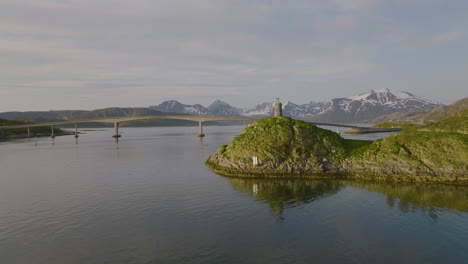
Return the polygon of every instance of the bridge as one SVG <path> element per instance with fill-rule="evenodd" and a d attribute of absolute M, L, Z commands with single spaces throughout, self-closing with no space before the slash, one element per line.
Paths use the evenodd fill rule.
<path fill-rule="evenodd" d="M 78 138 L 78 123 L 114 123 L 114 133 L 112 137 L 117 139 L 122 136 L 119 133 L 119 124 L 125 122 L 156 119 L 163 119 L 184 120 L 198 122 L 199 126 L 198 137 L 204 137 L 202 122 L 213 121 L 225 121 L 229 120 L 234 121 L 254 121 L 260 118 L 238 117 L 208 116 L 169 115 L 162 115 L 160 116 L 145 116 L 123 117 L 117 117 L 101 118 L 77 120 L 70 120 L 54 122 L 29 124 L 20 125 L 0 126 L 0 129 L 6 129 L 27 128 L 28 138 L 30 137 L 30 128 L 50 126 L 51 128 L 51 138 L 55 138 L 54 127 L 61 125 L 75 124 L 75 130 L 74 132 L 75 138 Z M 386 132 L 400 131 L 402 128 L 380 128 L 364 127 L 346 124 L 314 122 L 308 122 L 315 125 L 331 126 L 351 128 L 347 133 L 363 133 Z"/>
<path fill-rule="evenodd" d="M 345 127 L 350 129 L 345 133 L 354 134 L 372 133 L 387 132 L 398 132 L 402 130 L 403 129 L 402 127 L 388 128 L 365 127 L 347 124 L 331 123 L 312 122 L 308 122 L 317 125 L 328 126 Z"/>
<path fill-rule="evenodd" d="M 60 125 L 75 124 L 75 138 L 78 138 L 78 123 L 114 123 L 114 133 L 112 137 L 117 138 L 122 137 L 119 133 L 119 124 L 125 122 L 144 120 L 157 119 L 165 119 L 184 120 L 198 122 L 199 124 L 199 130 L 198 137 L 204 137 L 202 122 L 213 121 L 224 121 L 228 120 L 241 121 L 253 121 L 258 120 L 254 118 L 242 117 L 233 117 L 211 116 L 193 116 L 163 115 L 161 116 L 145 116 L 123 117 L 97 118 L 93 119 L 73 120 L 60 121 L 56 122 L 42 123 L 19 125 L 4 126 L 0 126 L 0 129 L 5 129 L 28 128 L 28 138 L 30 135 L 30 128 L 35 127 L 40 127 L 49 126 L 52 128 L 51 133 L 51 137 L 54 138 L 55 136 L 54 131 L 54 127 Z"/>

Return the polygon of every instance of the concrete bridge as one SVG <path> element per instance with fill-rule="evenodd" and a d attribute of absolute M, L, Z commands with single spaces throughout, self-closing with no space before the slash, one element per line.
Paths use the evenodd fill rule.
<path fill-rule="evenodd" d="M 199 130 L 197 136 L 202 137 L 204 136 L 202 123 L 209 121 L 224 121 L 228 120 L 241 121 L 253 121 L 258 120 L 258 118 L 240 117 L 205 116 L 195 116 L 173 115 L 163 115 L 159 116 L 146 116 L 124 117 L 117 117 L 101 118 L 77 120 L 72 120 L 44 123 L 27 124 L 23 125 L 0 126 L 0 129 L 4 129 L 27 128 L 28 132 L 28 137 L 30 137 L 30 128 L 35 127 L 51 126 L 51 138 L 55 138 L 54 129 L 55 126 L 71 124 L 75 124 L 75 138 L 78 138 L 78 123 L 114 123 L 114 133 L 112 137 L 117 139 L 122 136 L 119 133 L 119 124 L 124 122 L 155 119 L 169 119 L 193 121 L 199 123 Z M 349 133 L 362 133 L 385 132 L 400 131 L 402 128 L 378 128 L 364 127 L 346 124 L 313 122 L 308 122 L 315 125 L 333 126 L 350 128 Z"/>
<path fill-rule="evenodd" d="M 386 132 L 398 132 L 402 130 L 404 128 L 384 128 L 366 127 L 353 125 L 349 124 L 332 123 L 312 122 L 308 122 L 318 126 L 322 125 L 323 126 L 332 126 L 350 128 L 344 133 L 353 134 L 373 133 Z"/>
<path fill-rule="evenodd" d="M 357 134 L 370 133 L 389 132 L 398 132 L 402 130 L 404 128 L 383 128 L 365 127 L 353 127 L 346 131 L 346 133 L 351 134 Z"/>
<path fill-rule="evenodd" d="M 112 137 L 117 138 L 122 137 L 119 133 L 119 124 L 126 122 L 142 120 L 159 119 L 163 119 L 184 120 L 198 122 L 199 124 L 199 132 L 197 136 L 202 137 L 204 136 L 202 122 L 213 121 L 224 121 L 228 120 L 241 121 L 253 121 L 258 120 L 254 118 L 242 117 L 232 117 L 210 116 L 189 116 L 167 115 L 162 116 L 146 116 L 124 117 L 97 118 L 95 119 L 71 120 L 46 123 L 40 123 L 20 125 L 0 126 L 0 129 L 28 128 L 28 138 L 30 135 L 30 128 L 34 127 L 38 127 L 51 126 L 51 138 L 55 137 L 54 131 L 54 127 L 60 125 L 75 124 L 75 138 L 78 138 L 78 123 L 114 123 L 114 133 Z"/>

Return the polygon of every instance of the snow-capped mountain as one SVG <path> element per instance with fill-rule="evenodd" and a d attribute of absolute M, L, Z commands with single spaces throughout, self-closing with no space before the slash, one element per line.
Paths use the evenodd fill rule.
<path fill-rule="evenodd" d="M 259 117 L 272 116 L 274 112 L 274 104 L 271 102 L 266 102 L 253 107 L 254 108 L 244 109 L 241 114 L 241 115 L 245 116 L 254 117 Z"/>
<path fill-rule="evenodd" d="M 404 112 L 416 110 L 432 109 L 442 105 L 420 97 L 419 97 L 407 92 L 393 92 L 387 89 L 380 89 L 376 90 L 371 90 L 370 92 L 346 98 L 336 98 L 327 103 L 323 111 L 319 114 L 307 118 L 308 121 L 345 122 L 354 122 L 372 119 L 382 115 L 397 112 Z"/>
<path fill-rule="evenodd" d="M 295 118 L 304 118 L 308 116 L 315 115 L 321 112 L 323 109 L 326 103 L 322 102 L 311 102 L 307 104 L 298 105 L 288 101 L 284 104 L 283 105 L 283 115 Z"/>
<path fill-rule="evenodd" d="M 239 116 L 242 109 L 231 106 L 227 103 L 220 100 L 215 100 L 210 106 L 206 107 L 199 104 L 189 105 L 181 103 L 175 100 L 168 100 L 170 101 L 165 101 L 158 105 L 148 107 L 151 109 L 169 113 L 179 113 L 192 115 L 205 116 Z"/>
<path fill-rule="evenodd" d="M 148 108 L 155 110 L 162 111 L 160 112 L 177 113 L 182 113 L 186 114 L 195 115 L 205 116 L 212 115 L 210 111 L 206 108 L 203 106 L 199 104 L 191 105 L 186 105 L 179 102 L 175 100 L 168 100 L 170 101 L 165 101 L 160 104 L 157 106 L 151 106 Z"/>
<path fill-rule="evenodd" d="M 239 116 L 242 110 L 239 108 L 234 107 L 225 102 L 220 100 L 217 100 L 207 107 L 211 114 L 215 116 Z"/>
<path fill-rule="evenodd" d="M 288 101 L 288 102 L 284 103 L 282 107 L 283 111 L 283 115 L 295 118 L 300 118 L 298 119 L 304 118 L 307 116 L 314 115 L 320 113 L 323 109 L 326 103 L 322 102 L 312 102 L 305 104 L 299 105 Z M 257 105 L 253 108 L 248 109 L 243 111 L 241 114 L 245 116 L 259 117 L 272 116 L 274 112 L 274 103 L 268 102 Z"/>
<path fill-rule="evenodd" d="M 283 115 L 299 119 L 304 119 L 308 121 L 325 122 L 339 122 L 346 123 L 355 122 L 373 119 L 382 115 L 398 112 L 407 112 L 415 110 L 423 110 L 435 108 L 442 105 L 406 92 L 396 92 L 385 89 L 378 89 L 362 94 L 345 98 L 334 98 L 329 103 L 317 102 L 312 102 L 300 105 L 290 102 L 283 103 Z M 163 112 L 178 113 L 206 116 L 235 116 L 262 117 L 273 116 L 274 108 L 274 102 L 266 102 L 249 109 L 243 109 L 232 106 L 224 101 L 218 100 L 214 101 L 210 106 L 206 107 L 199 104 L 191 105 L 186 105 L 174 100 L 170 100 L 162 103 L 157 106 L 150 106 L 151 109 Z"/>
<path fill-rule="evenodd" d="M 274 108 L 273 102 L 266 102 L 258 105 L 252 108 L 246 109 L 239 108 L 232 106 L 224 101 L 218 100 L 215 101 L 207 107 L 205 107 L 199 104 L 191 105 L 183 104 L 175 100 L 168 100 L 170 101 L 165 101 L 156 106 L 149 106 L 150 109 L 171 113 L 180 113 L 193 115 L 210 116 L 237 116 L 262 117 L 273 116 Z M 298 105 L 291 102 L 287 102 L 283 104 L 283 115 L 295 118 L 304 118 L 307 116 L 320 113 L 325 105 L 325 103 L 321 102 L 317 103 L 313 102 L 306 104 Z"/>

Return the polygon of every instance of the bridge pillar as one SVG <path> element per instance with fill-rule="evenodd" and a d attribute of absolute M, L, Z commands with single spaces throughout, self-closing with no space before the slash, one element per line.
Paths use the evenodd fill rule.
<path fill-rule="evenodd" d="M 30 129 L 28 126 L 27 131 L 27 137 L 29 140 L 30 136 Z"/>
<path fill-rule="evenodd" d="M 203 132 L 203 130 L 202 121 L 199 121 L 199 132 L 197 136 L 198 137 L 204 137 L 205 135 Z"/>
<path fill-rule="evenodd" d="M 74 137 L 77 138 L 79 137 L 78 133 L 77 124 L 76 122 L 75 125 Z"/>
<path fill-rule="evenodd" d="M 118 122 L 114 122 L 114 135 L 112 137 L 117 139 L 121 137 L 121 135 L 119 133 L 119 124 Z"/>
<path fill-rule="evenodd" d="M 51 136 L 50 136 L 53 140 L 56 136 L 55 135 L 54 129 L 54 126 L 52 124 L 51 129 Z"/>

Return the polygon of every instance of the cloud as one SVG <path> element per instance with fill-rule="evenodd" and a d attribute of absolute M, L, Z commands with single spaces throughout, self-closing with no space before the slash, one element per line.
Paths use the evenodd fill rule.
<path fill-rule="evenodd" d="M 156 1 L 144 0 L 103 0 L 99 1 L 83 0 L 5 0 L 0 3 L 0 69 L 2 76 L 0 83 L 0 93 L 8 94 L 10 98 L 0 97 L 0 104 L 7 108 L 15 106 L 15 100 L 21 100 L 21 94 L 34 92 L 37 99 L 36 107 L 51 104 L 46 94 L 51 91 L 60 94 L 77 94 L 96 95 L 95 101 L 106 102 L 105 93 L 112 90 L 120 94 L 130 94 L 132 89 L 137 89 L 142 96 L 140 102 L 146 102 L 151 95 L 156 101 L 161 99 L 204 95 L 229 96 L 244 94 L 253 90 L 261 92 L 289 81 L 293 90 L 296 84 L 313 83 L 326 79 L 357 78 L 370 74 L 379 67 L 373 58 L 395 40 L 382 37 L 382 30 L 389 36 L 410 36 L 401 25 L 381 26 L 377 22 L 385 21 L 379 12 L 383 1 L 362 0 L 350 1 L 346 0 L 324 1 L 297 0 L 293 1 L 267 0 L 252 1 L 242 0 L 199 0 L 187 1 L 165 0 Z M 420 42 L 441 45 L 461 38 L 464 34 L 451 32 L 444 35 L 430 37 Z"/>
<path fill-rule="evenodd" d="M 387 36 L 386 41 L 390 44 L 403 49 L 410 49 L 431 48 L 435 48 L 450 44 L 458 41 L 462 41 L 465 36 L 464 32 L 460 30 L 453 31 L 438 33 L 433 33 L 428 36 L 415 36 L 409 31 L 404 33 L 400 33 Z"/>
<path fill-rule="evenodd" d="M 463 38 L 465 34 L 461 31 L 451 31 L 453 32 L 448 32 L 440 34 L 438 34 L 428 38 L 420 40 L 418 44 L 427 45 L 440 45 L 448 43 L 454 42 Z"/>

